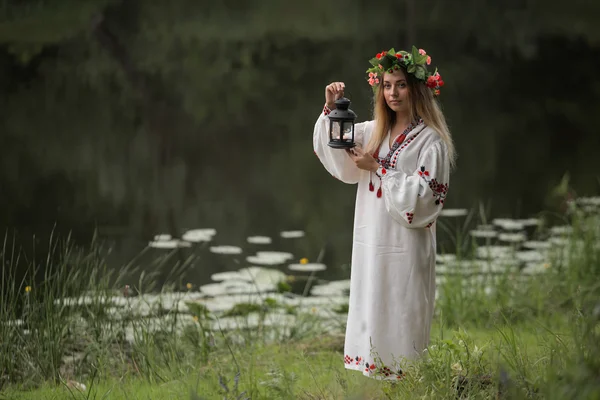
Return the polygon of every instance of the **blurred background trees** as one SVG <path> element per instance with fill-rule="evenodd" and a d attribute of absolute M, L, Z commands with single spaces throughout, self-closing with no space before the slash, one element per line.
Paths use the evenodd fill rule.
<path fill-rule="evenodd" d="M 48 232 L 55 225 L 85 239 L 96 229 L 128 248 L 164 231 L 176 234 L 187 228 L 214 227 L 233 243 L 251 234 L 272 234 L 288 228 L 306 229 L 315 249 L 327 241 L 342 254 L 349 249 L 355 188 L 333 181 L 312 153 L 312 127 L 323 105 L 324 86 L 332 80 L 345 80 L 352 107 L 363 121 L 371 117 L 371 93 L 364 76 L 368 59 L 381 50 L 413 45 L 426 49 L 446 81 L 441 100 L 455 138 L 460 158 L 450 186 L 448 207 L 472 207 L 481 201 L 491 205 L 492 215 L 522 217 L 546 208 L 559 207 L 566 193 L 593 194 L 598 192 L 599 106 L 600 83 L 595 75 L 600 59 L 599 2 L 576 0 L 566 3 L 553 0 L 463 0 L 456 2 L 430 0 L 327 2 L 312 0 L 285 3 L 277 0 L 208 2 L 187 0 L 147 2 L 137 0 L 3 1 L 0 10 L 0 225 L 24 234 Z M 562 180 L 565 191 L 553 190 Z"/>

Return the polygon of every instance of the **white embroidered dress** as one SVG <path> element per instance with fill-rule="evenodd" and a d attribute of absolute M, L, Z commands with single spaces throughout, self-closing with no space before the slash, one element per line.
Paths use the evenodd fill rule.
<path fill-rule="evenodd" d="M 450 166 L 445 144 L 434 130 L 421 124 L 411 130 L 389 159 L 389 169 L 380 167 L 378 173 L 382 178 L 358 168 L 345 151 L 329 147 L 329 120 L 323 111 L 314 125 L 313 141 L 314 151 L 328 172 L 336 178 L 348 184 L 358 184 L 354 220 L 349 309 L 345 341 L 345 368 L 361 371 L 368 376 L 386 379 L 400 379 L 402 359 L 415 359 L 428 345 L 435 298 L 435 264 L 436 244 L 435 221 L 442 208 L 448 187 Z M 364 148 L 369 139 L 374 126 L 374 120 L 355 124 L 355 141 Z M 389 132 L 379 151 L 380 159 L 386 158 L 389 149 Z M 368 189 L 372 177 L 374 192 Z M 381 183 L 382 197 L 376 197 Z"/>

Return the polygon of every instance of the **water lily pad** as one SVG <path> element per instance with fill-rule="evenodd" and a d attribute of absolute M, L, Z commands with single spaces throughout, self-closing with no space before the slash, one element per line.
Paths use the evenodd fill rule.
<path fill-rule="evenodd" d="M 533 262 L 531 263 L 527 263 L 527 264 L 521 271 L 522 274 L 529 275 L 534 275 L 543 273 L 547 272 L 548 268 L 550 267 L 550 263 Z"/>
<path fill-rule="evenodd" d="M 276 285 L 269 283 L 257 283 L 244 281 L 235 279 L 236 280 L 229 280 L 218 283 L 213 283 L 201 286 L 200 289 L 201 292 L 211 296 L 216 296 L 236 294 L 246 294 L 271 292 L 276 290 Z"/>
<path fill-rule="evenodd" d="M 213 246 L 209 248 L 212 253 L 221 254 L 241 254 L 243 250 L 239 247 L 235 246 Z"/>
<path fill-rule="evenodd" d="M 523 244 L 524 247 L 530 249 L 538 250 L 545 249 L 549 249 L 552 245 L 552 243 L 547 241 L 525 241 Z"/>
<path fill-rule="evenodd" d="M 541 219 L 537 218 L 528 218 L 526 219 L 516 220 L 525 226 L 537 226 L 541 225 L 542 221 Z"/>
<path fill-rule="evenodd" d="M 271 257 L 276 258 L 280 258 L 286 260 L 288 260 L 293 259 L 294 255 L 288 252 L 268 251 L 260 251 L 256 253 L 258 257 L 268 258 Z"/>
<path fill-rule="evenodd" d="M 322 271 L 326 269 L 327 268 L 325 264 L 317 263 L 307 263 L 303 264 L 292 264 L 288 265 L 288 269 L 295 271 L 306 272 L 313 272 Z"/>
<path fill-rule="evenodd" d="M 305 232 L 303 231 L 297 230 L 295 231 L 284 231 L 280 233 L 280 236 L 283 238 L 289 239 L 296 238 L 300 238 L 305 236 Z"/>
<path fill-rule="evenodd" d="M 173 237 L 169 234 L 158 234 L 154 236 L 154 241 L 170 241 L 172 238 Z"/>
<path fill-rule="evenodd" d="M 243 268 L 237 272 L 245 279 L 254 282 L 264 284 L 275 284 L 281 281 L 286 279 L 286 275 L 284 272 L 274 269 L 270 268 L 258 267 L 255 266 L 251 267 Z"/>
<path fill-rule="evenodd" d="M 518 220 L 508 219 L 497 218 L 492 221 L 493 224 L 505 230 L 519 230 L 517 231 L 523 230 L 525 226 L 522 222 Z"/>
<path fill-rule="evenodd" d="M 494 238 L 498 236 L 498 232 L 497 232 L 493 230 L 472 230 L 469 232 L 471 236 L 478 238 L 487 238 L 489 239 Z"/>
<path fill-rule="evenodd" d="M 345 295 L 350 288 L 350 280 L 344 280 L 342 281 L 333 281 L 326 284 L 316 285 L 311 288 L 311 295 L 316 296 L 340 296 Z"/>
<path fill-rule="evenodd" d="M 192 230 L 188 230 L 182 235 L 182 239 L 191 242 L 207 242 L 211 241 L 213 237 L 216 233 L 216 229 L 196 229 Z"/>
<path fill-rule="evenodd" d="M 162 249 L 169 249 L 182 248 L 191 247 L 191 243 L 184 241 L 176 239 L 171 239 L 173 240 L 165 240 L 153 241 L 149 242 L 148 246 L 153 248 Z"/>
<path fill-rule="evenodd" d="M 541 252 L 533 250 L 529 250 L 531 251 L 519 251 L 515 253 L 517 259 L 524 262 L 540 262 L 544 261 L 545 257 Z"/>
<path fill-rule="evenodd" d="M 527 238 L 525 234 L 520 232 L 521 233 L 503 233 L 499 234 L 498 238 L 500 241 L 514 243 L 522 242 L 526 240 Z"/>
<path fill-rule="evenodd" d="M 476 249 L 476 254 L 478 258 L 487 258 L 491 259 L 508 258 L 512 257 L 513 253 L 513 248 L 508 246 L 481 246 Z"/>
<path fill-rule="evenodd" d="M 451 262 L 456 260 L 456 255 L 454 254 L 437 254 L 436 257 L 436 261 L 440 263 L 444 263 Z"/>
<path fill-rule="evenodd" d="M 444 209 L 440 212 L 440 216 L 445 217 L 459 217 L 468 215 L 468 210 L 466 209 Z"/>
<path fill-rule="evenodd" d="M 559 236 L 563 235 L 567 235 L 571 234 L 573 230 L 572 226 L 566 225 L 562 226 L 555 226 L 550 229 L 551 234 Z"/>
<path fill-rule="evenodd" d="M 247 280 L 237 271 L 225 271 L 227 272 L 223 272 L 212 274 L 210 278 L 214 281 L 219 281 L 232 280 L 238 279 L 239 280 Z"/>
<path fill-rule="evenodd" d="M 247 261 L 252 264 L 267 265 L 275 265 L 282 264 L 289 260 L 293 258 L 293 256 L 291 253 L 271 251 L 263 251 L 258 253 L 254 256 L 247 257 Z"/>
<path fill-rule="evenodd" d="M 252 236 L 247 238 L 247 242 L 253 244 L 270 244 L 272 243 L 272 239 L 270 237 L 262 236 Z"/>
<path fill-rule="evenodd" d="M 596 196 L 598 197 L 581 197 L 576 200 L 578 204 L 592 206 L 600 206 L 600 197 Z"/>

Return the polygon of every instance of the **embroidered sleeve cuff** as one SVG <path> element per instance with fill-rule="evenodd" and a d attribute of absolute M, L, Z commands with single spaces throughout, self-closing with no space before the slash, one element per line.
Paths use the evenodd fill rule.
<path fill-rule="evenodd" d="M 325 103 L 323 110 L 323 114 L 326 116 L 330 114 L 332 110 L 328 108 L 326 104 Z"/>

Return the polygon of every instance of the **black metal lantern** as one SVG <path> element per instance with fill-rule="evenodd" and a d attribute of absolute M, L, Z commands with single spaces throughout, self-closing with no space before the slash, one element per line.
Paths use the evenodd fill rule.
<path fill-rule="evenodd" d="M 357 116 L 353 111 L 349 109 L 350 100 L 344 97 L 343 97 L 335 101 L 336 107 L 329 115 L 330 125 L 329 134 L 330 140 L 328 144 L 331 148 L 348 149 L 353 147 L 356 145 L 354 141 L 354 122 Z"/>

